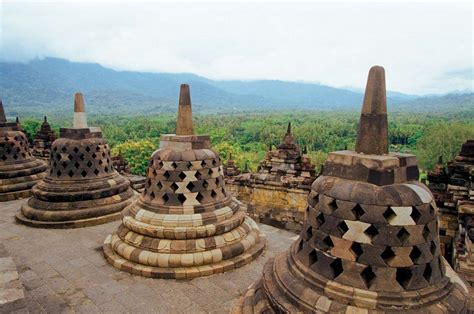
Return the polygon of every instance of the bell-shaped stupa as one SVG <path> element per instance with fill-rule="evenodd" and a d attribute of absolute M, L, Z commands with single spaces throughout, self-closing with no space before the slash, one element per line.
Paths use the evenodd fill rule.
<path fill-rule="evenodd" d="M 27 138 L 18 122 L 7 122 L 2 102 L 0 99 L 0 201 L 6 201 L 29 197 L 31 194 L 31 188 L 46 175 L 47 165 L 46 163 L 35 158 L 30 152 Z"/>
<path fill-rule="evenodd" d="M 36 157 L 44 160 L 49 161 L 51 148 L 52 143 L 57 139 L 50 125 L 47 120 L 46 115 L 42 124 L 34 139 L 33 144 L 33 149 L 32 154 Z"/>
<path fill-rule="evenodd" d="M 467 311 L 467 289 L 464 283 L 440 255 L 436 205 L 428 188 L 418 181 L 418 168 L 415 156 L 410 154 L 388 153 L 387 118 L 384 71 L 383 67 L 375 66 L 370 71 L 360 122 L 356 151 L 339 151 L 330 153 L 321 176 L 316 179 L 309 194 L 305 223 L 299 238 L 288 251 L 269 261 L 264 268 L 262 279 L 250 287 L 245 296 L 241 298 L 234 309 L 236 313 L 272 312 L 285 313 L 309 312 L 362 313 L 394 312 L 413 313 L 461 313 Z"/>
<path fill-rule="evenodd" d="M 149 164 L 144 192 L 141 197 L 123 211 L 122 223 L 115 233 L 107 237 L 104 243 L 104 253 L 106 258 L 114 267 L 127 272 L 148 277 L 176 279 L 185 279 L 225 272 L 244 265 L 256 258 L 264 249 L 265 241 L 256 223 L 248 217 L 241 203 L 231 196 L 225 189 L 222 165 L 218 153 L 211 149 L 210 138 L 206 136 L 194 135 L 189 85 L 181 85 L 176 134 L 162 135 L 159 149 L 152 154 Z"/>
<path fill-rule="evenodd" d="M 56 228 L 74 228 L 95 225 L 119 219 L 121 210 L 131 203 L 136 196 L 131 188 L 128 180 L 117 173 L 113 168 L 110 156 L 109 146 L 103 137 L 99 127 L 88 127 L 82 94 L 76 92 L 74 103 L 74 119 L 73 128 L 60 128 L 60 138 L 54 141 L 51 148 L 50 165 L 49 174 L 32 189 L 33 195 L 18 213 L 16 217 L 18 221 L 33 227 Z"/>

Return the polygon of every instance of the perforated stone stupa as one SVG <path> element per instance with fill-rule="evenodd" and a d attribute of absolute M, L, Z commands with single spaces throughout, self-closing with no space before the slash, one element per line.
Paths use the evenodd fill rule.
<path fill-rule="evenodd" d="M 56 140 L 56 136 L 52 130 L 50 125 L 47 120 L 46 115 L 40 129 L 37 133 L 33 142 L 33 150 L 32 152 L 35 157 L 45 160 L 49 162 L 51 147 L 52 143 Z"/>
<path fill-rule="evenodd" d="M 54 141 L 51 148 L 50 169 L 49 174 L 32 189 L 33 195 L 23 207 L 16 217 L 18 221 L 33 227 L 58 228 L 70 228 L 81 227 L 99 224 L 119 219 L 121 210 L 131 203 L 135 196 L 128 180 L 121 176 L 113 169 L 110 157 L 109 146 L 103 137 L 99 127 L 88 127 L 87 123 L 82 94 L 76 93 L 74 104 L 74 121 L 73 128 L 60 128 L 60 138 Z"/>
<path fill-rule="evenodd" d="M 339 151 L 330 153 L 321 176 L 313 184 L 309 195 L 305 224 L 298 240 L 290 247 L 289 251 L 268 262 L 264 268 L 263 277 L 250 288 L 234 309 L 236 313 L 267 312 L 329 312 L 348 313 L 393 312 L 414 313 L 467 312 L 467 289 L 464 283 L 440 255 L 436 207 L 429 189 L 418 181 L 418 168 L 415 156 L 410 154 L 388 153 L 385 77 L 383 67 L 376 66 L 370 69 L 360 122 L 356 151 Z"/>
<path fill-rule="evenodd" d="M 162 135 L 159 149 L 152 155 L 147 172 L 147 179 L 144 192 L 139 199 L 123 211 L 122 223 L 117 232 L 107 237 L 104 244 L 104 254 L 109 263 L 121 270 L 148 277 L 184 279 L 221 273 L 245 265 L 257 257 L 264 250 L 265 242 L 256 223 L 247 216 L 240 203 L 226 191 L 221 163 L 218 153 L 212 150 L 209 137 L 194 135 L 192 122 L 191 103 L 188 85 L 181 85 L 176 135 Z"/>
<path fill-rule="evenodd" d="M 2 101 L 0 99 L 0 201 L 7 201 L 31 196 L 31 188 L 46 175 L 47 164 L 42 161 L 35 158 L 30 152 L 27 137 L 22 131 L 21 125 L 17 122 L 7 122 L 3 107 Z"/>

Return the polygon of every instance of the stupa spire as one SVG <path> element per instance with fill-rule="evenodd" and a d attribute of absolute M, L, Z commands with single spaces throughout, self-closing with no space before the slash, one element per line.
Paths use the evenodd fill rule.
<path fill-rule="evenodd" d="M 291 134 L 291 122 L 289 122 L 287 128 L 287 130 L 286 134 Z"/>
<path fill-rule="evenodd" d="M 73 128 L 88 128 L 87 121 L 85 110 L 85 106 L 83 97 L 82 93 L 77 92 L 79 93 L 75 93 L 74 98 L 74 117 Z"/>
<path fill-rule="evenodd" d="M 44 116 L 44 123 L 47 123 L 47 116 Z"/>
<path fill-rule="evenodd" d="M 388 132 L 387 111 L 386 96 L 385 73 L 384 68 L 380 66 L 373 66 L 369 72 L 365 93 L 364 101 L 361 114 L 357 140 L 355 148 L 356 152 L 367 154 L 381 155 L 388 154 Z"/>
<path fill-rule="evenodd" d="M 3 106 L 2 100 L 0 98 L 0 123 L 2 123 L 3 121 L 3 123 L 7 122 Z"/>
<path fill-rule="evenodd" d="M 180 92 L 178 112 L 177 122 L 176 135 L 193 135 L 194 133 L 193 129 L 192 114 L 192 109 L 191 102 L 189 84 L 181 84 L 180 88 Z"/>

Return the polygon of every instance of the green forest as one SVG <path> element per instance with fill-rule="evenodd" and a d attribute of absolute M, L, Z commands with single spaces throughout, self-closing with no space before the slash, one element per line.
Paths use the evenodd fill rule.
<path fill-rule="evenodd" d="M 324 161 L 328 152 L 354 148 L 359 117 L 359 113 L 354 111 L 301 111 L 297 112 L 229 114 L 216 114 L 194 115 L 195 133 L 210 136 L 214 149 L 220 153 L 222 159 L 226 160 L 230 153 L 240 168 L 247 167 L 254 172 L 271 144 L 274 147 L 279 144 L 286 130 L 288 122 L 292 122 L 292 132 L 302 148 L 305 144 L 313 163 L 319 168 Z M 394 112 L 389 114 L 389 131 L 390 151 L 416 153 L 422 171 L 430 170 L 441 155 L 446 162 L 454 157 L 459 151 L 463 142 L 470 138 L 474 138 L 474 123 L 469 115 L 456 115 L 413 113 L 406 114 Z M 176 115 L 159 115 L 126 117 L 118 116 L 88 116 L 90 126 L 100 126 L 111 147 L 114 155 L 120 153 L 130 164 L 132 171 L 137 174 L 144 174 L 150 155 L 158 148 L 160 134 L 174 133 L 176 125 Z M 40 127 L 42 120 L 28 118 L 20 122 L 32 138 Z M 50 118 L 49 122 L 57 133 L 60 125 L 64 127 L 71 126 L 72 120 Z"/>

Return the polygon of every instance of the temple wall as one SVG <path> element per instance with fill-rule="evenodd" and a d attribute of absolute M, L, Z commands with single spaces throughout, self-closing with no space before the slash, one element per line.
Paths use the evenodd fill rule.
<path fill-rule="evenodd" d="M 250 216 L 256 221 L 294 232 L 299 234 L 303 224 L 305 213 L 307 197 L 309 190 L 295 188 L 291 188 L 275 185 L 265 185 L 259 184 L 241 185 L 229 179 L 226 183 L 227 190 L 231 192 L 237 199 L 247 205 L 247 210 Z"/>

